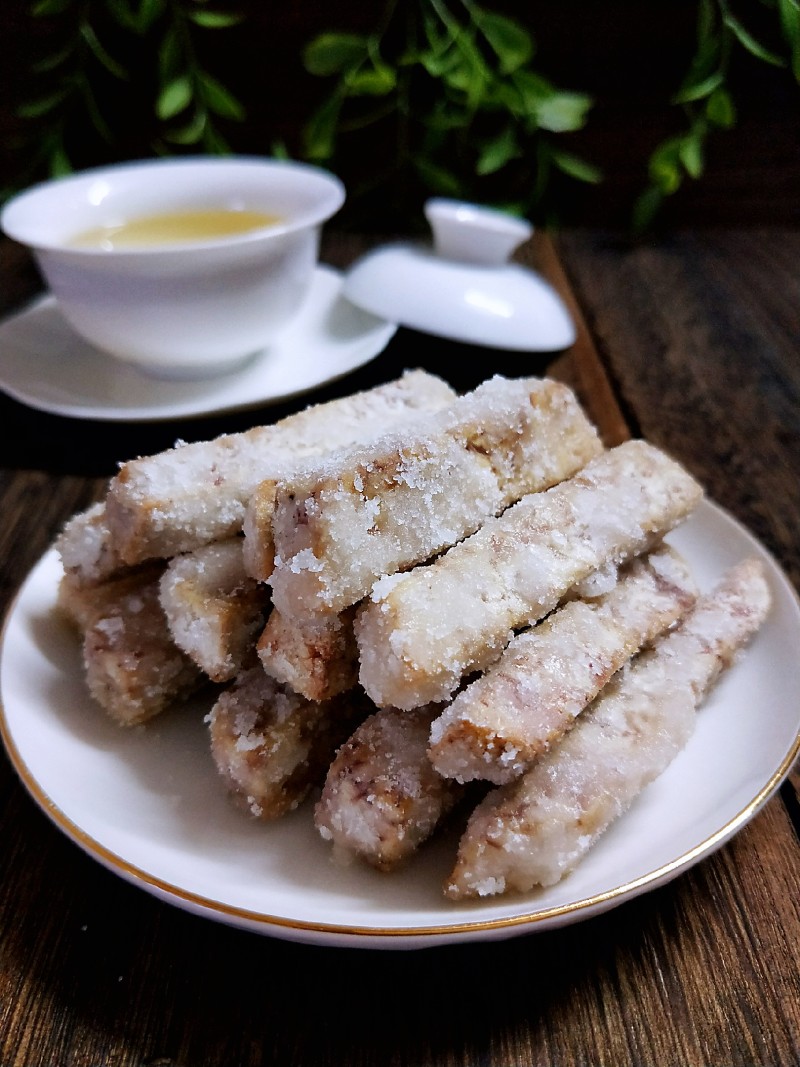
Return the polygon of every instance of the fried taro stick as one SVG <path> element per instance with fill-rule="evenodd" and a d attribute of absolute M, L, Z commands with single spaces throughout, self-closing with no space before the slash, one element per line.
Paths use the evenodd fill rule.
<path fill-rule="evenodd" d="M 406 708 L 449 700 L 465 675 L 482 669 L 497 660 L 517 629 L 534 624 L 555 608 L 569 590 L 601 567 L 620 564 L 650 548 L 688 516 L 702 497 L 702 489 L 685 469 L 657 448 L 642 441 L 630 441 L 600 455 L 575 476 L 544 492 L 529 495 L 429 564 L 379 581 L 360 609 L 354 623 L 360 658 L 360 682 L 376 705 Z"/>
<path fill-rule="evenodd" d="M 546 379 L 507 379 L 497 375 L 443 409 L 363 447 L 344 450 L 313 462 L 305 471 L 278 483 L 272 527 L 275 543 L 275 565 L 270 581 L 275 605 L 287 615 L 308 619 L 341 611 L 367 596 L 377 578 L 410 568 L 476 531 L 488 516 L 496 515 L 527 493 L 544 489 L 575 473 L 603 449 L 599 437 L 568 387 Z"/>
<path fill-rule="evenodd" d="M 729 570 L 711 593 L 701 596 L 676 629 L 663 636 L 608 685 L 564 738 L 516 782 L 495 788 L 475 807 L 459 844 L 456 864 L 444 888 L 451 900 L 550 886 L 572 871 L 607 828 L 626 811 L 645 786 L 663 772 L 692 736 L 698 707 L 722 671 L 728 668 L 765 619 L 770 606 L 770 593 L 760 560 L 748 559 Z"/>
<path fill-rule="evenodd" d="M 432 725 L 430 757 L 439 774 L 465 781 L 482 778 L 500 785 L 516 778 L 573 726 L 577 717 L 614 674 L 638 650 L 669 627 L 693 604 L 696 587 L 684 562 L 670 549 L 663 547 L 626 564 L 612 590 L 590 599 L 571 599 L 536 626 L 514 637 L 497 663 L 462 690 Z"/>
<path fill-rule="evenodd" d="M 367 718 L 340 749 L 329 770 L 321 797 L 315 808 L 315 824 L 323 838 L 332 842 L 335 856 L 339 860 L 357 857 L 380 870 L 389 871 L 405 862 L 435 830 L 464 794 L 465 787 L 454 781 L 444 779 L 434 771 L 427 756 L 427 745 L 431 721 L 440 710 L 439 706 L 428 706 L 407 711 L 390 708 L 381 709 Z"/>

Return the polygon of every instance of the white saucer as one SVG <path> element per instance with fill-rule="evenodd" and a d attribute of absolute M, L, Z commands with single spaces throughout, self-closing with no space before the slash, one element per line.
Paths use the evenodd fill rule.
<path fill-rule="evenodd" d="M 53 296 L 47 294 L 0 324 L 0 388 L 15 399 L 42 411 L 86 419 L 122 421 L 150 421 L 175 419 L 258 406 L 295 396 L 341 377 L 367 363 L 384 349 L 398 327 L 356 307 L 341 296 L 342 276 L 328 266 L 319 266 L 303 310 L 275 342 L 245 365 L 224 376 L 197 381 L 164 381 L 108 359 L 75 334 L 63 317 Z"/>

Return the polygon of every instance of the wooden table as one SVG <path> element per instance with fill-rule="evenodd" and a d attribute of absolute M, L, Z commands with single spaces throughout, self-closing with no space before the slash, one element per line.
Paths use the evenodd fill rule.
<path fill-rule="evenodd" d="M 729 844 L 671 883 L 586 922 L 514 939 L 403 952 L 320 948 L 261 937 L 189 915 L 114 877 L 65 838 L 34 805 L 4 756 L 1 760 L 3 877 L 0 881 L 0 1064 L 4 1067 L 329 1067 L 541 1065 L 545 1067 L 789 1067 L 800 1062 L 800 809 L 795 776 Z M 345 380 L 314 393 L 315 400 L 375 384 L 412 365 L 425 366 L 467 389 L 491 370 L 506 374 L 549 373 L 573 383 L 609 445 L 639 434 L 674 453 L 703 483 L 712 497 L 752 529 L 800 586 L 800 233 L 781 231 L 680 233 L 640 246 L 612 234 L 575 231 L 536 241 L 525 253 L 562 288 L 580 324 L 574 348 L 550 360 L 498 353 L 472 367 L 454 347 L 400 330 L 383 356 Z M 170 425 L 87 423 L 41 414 L 1 396 L 0 565 L 2 609 L 67 517 L 97 497 L 119 461 L 170 446 L 176 437 L 200 439 L 280 416 L 305 402 Z M 0 246 L 0 311 L 18 306 L 38 284 L 27 259 L 8 243 Z M 322 257 L 343 266 L 364 246 L 354 238 L 331 235 Z"/>

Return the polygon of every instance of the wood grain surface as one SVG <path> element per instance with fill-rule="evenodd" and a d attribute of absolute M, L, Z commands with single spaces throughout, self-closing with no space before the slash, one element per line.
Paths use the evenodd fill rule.
<path fill-rule="evenodd" d="M 656 1067 L 792 1067 L 800 1061 L 800 855 L 796 775 L 730 843 L 671 883 L 595 918 L 558 930 L 498 941 L 402 952 L 317 948 L 256 936 L 188 914 L 122 881 L 66 840 L 29 798 L 4 755 L 0 757 L 0 1067 Z M 711 496 L 754 531 L 800 586 L 800 328 L 800 233 L 779 231 L 678 233 L 646 246 L 587 229 L 539 238 L 523 253 L 562 289 L 579 323 L 578 340 L 569 352 L 553 357 L 529 357 L 447 345 L 401 329 L 380 359 L 312 397 L 322 399 L 393 377 L 406 366 L 425 366 L 466 389 L 491 373 L 549 373 L 573 384 L 608 444 L 641 434 L 671 452 L 701 479 Z M 0 461 L 0 606 L 6 610 L 20 582 L 68 516 L 97 497 L 119 461 L 185 439 L 199 439 L 276 417 L 306 402 L 168 425 L 83 424 L 33 411 L 0 396 L 3 429 Z M 1 244 L 2 311 L 9 311 L 34 291 L 37 281 L 25 257 Z M 357 239 L 330 237 L 323 258 L 342 267 L 362 249 Z"/>

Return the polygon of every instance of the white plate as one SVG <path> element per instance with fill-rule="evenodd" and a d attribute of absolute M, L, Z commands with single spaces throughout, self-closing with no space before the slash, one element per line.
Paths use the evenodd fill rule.
<path fill-rule="evenodd" d="M 243 366 L 223 376 L 195 381 L 164 381 L 104 356 L 75 334 L 62 315 L 54 297 L 47 295 L 0 323 L 0 389 L 29 406 L 52 413 L 86 419 L 122 421 L 150 421 L 190 417 L 257 406 L 289 398 L 339 378 L 368 362 L 383 350 L 398 327 L 357 307 L 341 296 L 342 276 L 330 267 L 319 266 L 303 309 L 274 343 Z"/>
<path fill-rule="evenodd" d="M 116 726 L 87 701 L 75 639 L 53 614 L 60 564 L 51 550 L 27 578 L 6 621 L 0 663 L 3 739 L 23 783 L 55 824 L 87 852 L 116 873 L 165 900 L 198 914 L 263 934 L 319 944 L 387 948 L 413 948 L 460 941 L 505 937 L 554 927 L 587 918 L 672 879 L 720 846 L 751 818 L 778 787 L 800 749 L 800 608 L 795 592 L 775 562 L 751 535 L 719 508 L 707 501 L 670 540 L 686 555 L 702 588 L 709 588 L 727 566 L 754 552 L 766 562 L 774 595 L 772 614 L 744 657 L 723 678 L 702 709 L 692 741 L 625 816 L 609 829 L 579 867 L 557 886 L 524 896 L 455 905 L 444 900 L 439 889 L 452 864 L 455 841 L 447 836 L 425 848 L 405 871 L 386 876 L 357 865 L 342 868 L 331 863 L 329 848 L 313 830 L 310 803 L 270 826 L 248 819 L 230 804 L 210 760 L 202 706 L 194 705 L 129 732 Z"/>

